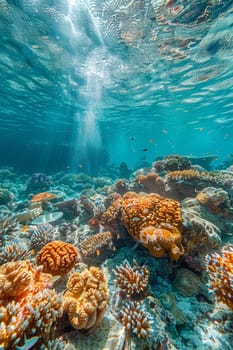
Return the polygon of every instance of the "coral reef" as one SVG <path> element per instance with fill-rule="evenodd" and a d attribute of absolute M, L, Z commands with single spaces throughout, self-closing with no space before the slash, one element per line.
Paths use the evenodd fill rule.
<path fill-rule="evenodd" d="M 209 172 L 205 171 L 201 172 L 193 169 L 186 170 L 182 170 L 172 171 L 167 174 L 166 179 L 167 184 L 169 188 L 169 192 L 174 196 L 180 199 L 184 199 L 186 197 L 195 197 L 197 190 L 201 191 L 203 189 L 207 187 L 221 187 L 226 191 L 232 188 L 233 180 L 233 176 L 231 173 L 219 172 Z"/>
<path fill-rule="evenodd" d="M 179 268 L 176 273 L 176 275 L 172 285 L 173 289 L 182 295 L 187 296 L 194 296 L 198 294 L 198 290 L 200 282 L 200 278 L 193 272 L 190 270 L 186 268 Z"/>
<path fill-rule="evenodd" d="M 42 173 L 34 173 L 30 178 L 28 182 L 26 190 L 28 193 L 32 192 L 32 193 L 44 191 L 48 189 L 52 183 L 50 178 L 46 175 Z"/>
<path fill-rule="evenodd" d="M 191 167 L 191 163 L 189 159 L 183 156 L 177 155 L 172 155 L 168 156 L 165 156 L 162 160 L 158 160 L 155 162 L 154 162 L 153 166 L 157 172 L 168 171 L 183 170 L 192 168 Z"/>
<path fill-rule="evenodd" d="M 21 348 L 21 346 L 26 347 L 25 341 L 34 337 L 36 344 L 34 349 L 40 349 L 41 345 L 47 346 L 48 342 L 54 340 L 55 336 L 55 325 L 57 318 L 62 316 L 62 298 L 55 292 L 47 288 L 51 275 L 45 274 L 38 269 L 34 269 L 29 261 L 19 261 L 3 264 L 0 268 L 0 330 L 0 346 L 6 350 L 13 350 Z"/>
<path fill-rule="evenodd" d="M 30 259 L 32 255 L 32 251 L 30 251 L 26 245 L 21 242 L 14 242 L 12 243 L 8 242 L 7 244 L 3 246 L 0 250 L 0 264 L 3 264 L 7 262 L 22 260 L 26 260 Z"/>
<path fill-rule="evenodd" d="M 41 206 L 39 207 L 25 210 L 22 212 L 17 213 L 14 217 L 16 220 L 18 222 L 22 224 L 26 224 L 26 223 L 31 221 L 35 219 L 41 215 L 43 211 L 42 207 Z"/>
<path fill-rule="evenodd" d="M 35 227 L 33 227 L 30 231 L 30 246 L 34 249 L 39 250 L 43 247 L 48 243 L 55 240 L 56 230 L 53 225 L 47 224 L 40 224 Z"/>
<path fill-rule="evenodd" d="M 136 260 L 133 261 L 133 265 L 132 267 L 126 259 L 121 265 L 116 266 L 116 269 L 112 271 L 114 272 L 116 277 L 115 281 L 116 285 L 120 288 L 120 291 L 123 296 L 127 298 L 135 298 L 139 299 L 145 297 L 147 290 L 149 276 L 149 272 L 145 265 L 139 266 Z"/>
<path fill-rule="evenodd" d="M 93 260 L 97 260 L 94 258 L 100 255 L 104 255 L 104 257 L 110 252 L 114 249 L 113 236 L 112 232 L 107 231 L 106 232 L 102 232 L 94 235 L 83 240 L 82 240 L 78 246 L 83 261 L 90 264 L 90 260 L 93 264 Z"/>
<path fill-rule="evenodd" d="M 36 257 L 36 261 L 37 265 L 43 267 L 43 271 L 52 275 L 63 275 L 67 273 L 76 265 L 79 260 L 79 253 L 77 249 L 74 245 L 60 241 L 53 241 L 46 244 L 39 252 Z"/>
<path fill-rule="evenodd" d="M 157 193 L 161 195 L 164 195 L 165 191 L 165 183 L 164 181 L 158 174 L 154 173 L 150 173 L 146 175 L 138 175 L 136 181 L 140 186 L 141 191 L 148 193 Z"/>
<path fill-rule="evenodd" d="M 0 188 L 0 205 L 6 205 L 10 203 L 13 199 L 14 197 L 13 193 L 8 190 L 9 189 Z"/>
<path fill-rule="evenodd" d="M 206 266 L 209 273 L 210 280 L 209 285 L 210 290 L 213 294 L 214 300 L 217 302 L 222 302 L 233 310 L 233 246 L 228 248 L 223 248 L 220 255 L 216 253 L 206 258 Z"/>
<path fill-rule="evenodd" d="M 202 212 L 200 207 L 195 199 L 190 199 L 188 198 L 182 202 L 182 214 L 183 222 L 182 241 L 185 251 L 185 255 L 192 255 L 192 252 L 196 252 L 199 256 L 204 255 L 210 250 L 216 249 L 220 247 L 221 242 L 220 233 L 220 229 L 216 225 L 202 217 Z"/>
<path fill-rule="evenodd" d="M 3 244 L 5 244 L 15 238 L 15 235 L 19 228 L 19 225 L 17 221 L 14 217 L 9 217 L 2 219 L 0 222 L 0 245 Z"/>
<path fill-rule="evenodd" d="M 104 275 L 102 271 L 98 268 L 94 267 L 90 267 L 90 269 L 85 269 L 81 272 L 74 272 L 70 277 L 67 283 L 67 290 L 64 295 L 64 309 L 67 313 L 71 324 L 75 329 L 89 329 L 93 327 L 98 325 L 101 321 L 105 312 L 108 295 L 107 283 Z"/>
<path fill-rule="evenodd" d="M 182 325 L 189 322 L 187 318 L 184 314 L 181 309 L 177 307 L 176 303 L 176 299 L 174 293 L 168 293 L 170 294 L 164 293 L 160 295 L 160 299 L 162 304 L 166 310 L 168 310 L 170 311 L 175 320 L 176 325 Z"/>
<path fill-rule="evenodd" d="M 78 206 L 78 202 L 77 199 L 71 199 L 56 203 L 55 202 L 54 206 L 64 213 L 66 216 L 70 218 L 78 216 L 80 214 L 80 210 Z"/>
<path fill-rule="evenodd" d="M 209 187 L 205 188 L 200 192 L 195 197 L 197 201 L 203 205 L 210 211 L 214 214 L 216 215 L 220 215 L 224 217 L 232 217 L 233 219 L 233 208 L 231 208 L 231 205 L 229 196 L 227 192 L 219 188 L 212 187 Z"/>
<path fill-rule="evenodd" d="M 53 193 L 47 192 L 41 192 L 43 193 L 39 193 L 35 195 L 31 198 L 31 203 L 40 202 L 44 203 L 45 202 L 46 202 L 59 198 L 59 196 Z"/>
<path fill-rule="evenodd" d="M 123 324 L 127 332 L 130 333 L 134 334 L 139 338 L 147 339 L 150 335 L 151 331 L 151 322 L 143 309 L 139 303 L 135 301 L 128 301 L 123 307 L 121 311 L 120 309 L 119 316 L 120 322 Z"/>
<path fill-rule="evenodd" d="M 180 209 L 180 205 L 177 201 L 163 197 L 157 194 L 143 195 L 137 194 L 134 192 L 128 192 L 124 195 L 115 201 L 101 217 L 101 224 L 108 227 L 114 227 L 119 220 L 119 217 L 128 232 L 136 241 L 140 241 L 149 251 L 154 257 L 162 257 L 167 251 L 172 260 L 177 260 L 183 253 L 183 248 L 181 242 L 181 231 L 180 233 L 182 219 Z"/>

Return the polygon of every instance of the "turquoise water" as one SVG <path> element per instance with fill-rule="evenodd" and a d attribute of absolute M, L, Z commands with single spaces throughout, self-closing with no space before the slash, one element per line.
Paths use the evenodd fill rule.
<path fill-rule="evenodd" d="M 12 1 L 0 0 L 0 7 L 0 72 L 1 76 L 0 89 L 0 146 L 3 150 L 0 159 L 3 165 L 12 165 L 25 170 L 51 170 L 75 167 L 79 164 L 91 163 L 96 167 L 100 164 L 125 162 L 134 167 L 142 158 L 151 161 L 156 157 L 173 153 L 202 156 L 209 154 L 218 156 L 220 164 L 232 151 L 232 134 L 233 130 L 232 109 L 233 82 L 232 77 L 232 48 L 233 44 L 232 27 L 233 20 L 232 1 L 206 1 L 128 0 L 104 1 L 86 0 L 42 1 L 38 0 Z"/>
<path fill-rule="evenodd" d="M 232 350 L 233 338 L 233 106 L 233 0 L 0 0 L 0 350 Z"/>

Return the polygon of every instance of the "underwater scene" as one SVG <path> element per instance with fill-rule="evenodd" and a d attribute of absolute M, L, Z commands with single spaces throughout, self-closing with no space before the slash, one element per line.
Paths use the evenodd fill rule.
<path fill-rule="evenodd" d="M 233 350 L 233 30 L 233 0 L 0 0 L 0 290 L 0 350 Z"/>

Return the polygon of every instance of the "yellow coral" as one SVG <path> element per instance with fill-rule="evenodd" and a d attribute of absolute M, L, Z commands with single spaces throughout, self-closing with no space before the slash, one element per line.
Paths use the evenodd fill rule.
<path fill-rule="evenodd" d="M 0 268 L 0 344 L 0 348 L 7 350 L 14 350 L 18 347 L 25 346 L 25 338 L 34 338 L 36 342 L 35 349 L 48 342 L 53 340 L 55 336 L 55 323 L 58 317 L 62 316 L 62 299 L 57 293 L 46 288 L 50 279 L 52 276 L 41 272 L 40 269 L 34 269 L 29 261 L 18 261 L 4 264 Z"/>
<path fill-rule="evenodd" d="M 34 269 L 30 262 L 28 260 L 24 261 L 9 262 L 4 264 L 0 266 L 0 299 L 17 298 L 17 300 L 24 296 L 26 292 L 27 293 L 31 292 L 35 293 L 40 290 L 46 287 L 51 277 L 51 275 L 43 273 L 38 269 Z"/>
<path fill-rule="evenodd" d="M 214 299 L 218 302 L 222 302 L 227 305 L 233 310 L 233 249 L 231 248 L 222 251 L 222 257 L 216 253 L 210 257 L 207 258 L 207 269 L 209 273 L 210 278 L 209 287 L 211 291 L 212 291 L 214 295 Z"/>
<path fill-rule="evenodd" d="M 104 213 L 101 219 L 103 225 L 107 224 L 109 226 L 113 221 L 114 225 L 121 213 L 121 220 L 128 232 L 135 240 L 139 241 L 147 248 L 148 248 L 151 254 L 157 257 L 163 256 L 167 251 L 172 259 L 176 261 L 183 253 L 183 248 L 181 244 L 181 231 L 180 233 L 182 219 L 180 209 L 180 203 L 174 200 L 163 197 L 157 194 L 142 195 L 132 192 L 128 192 L 124 195 L 115 201 L 111 207 Z"/>
<path fill-rule="evenodd" d="M 69 272 L 77 263 L 79 258 L 79 254 L 77 249 L 74 245 L 60 241 L 53 241 L 46 244 L 39 252 L 36 258 L 37 266 L 43 266 L 43 271 L 50 274 L 55 275 L 63 275 Z"/>
<path fill-rule="evenodd" d="M 68 281 L 67 286 L 67 290 L 64 296 L 64 308 L 68 315 L 71 324 L 74 328 L 79 329 L 88 329 L 93 327 L 100 323 L 104 314 L 106 306 L 108 294 L 107 283 L 104 275 L 102 271 L 98 268 L 94 267 L 90 267 L 90 269 L 84 269 L 81 273 L 75 272 L 71 275 Z"/>
<path fill-rule="evenodd" d="M 153 226 L 148 226 L 144 228 L 140 231 L 140 242 L 149 250 L 150 254 L 156 257 L 162 257 L 167 251 L 172 261 L 173 260 L 178 260 L 180 256 L 185 252 L 181 243 L 181 234 L 179 230 L 174 226 L 170 225 L 161 224 L 161 228 L 157 228 Z"/>

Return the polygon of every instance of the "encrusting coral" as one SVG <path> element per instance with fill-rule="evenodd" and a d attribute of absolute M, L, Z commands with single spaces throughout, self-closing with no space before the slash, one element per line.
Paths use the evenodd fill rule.
<path fill-rule="evenodd" d="M 136 181 L 141 187 L 141 191 L 148 193 L 156 193 L 161 194 L 163 195 L 165 191 L 165 183 L 164 181 L 158 174 L 154 173 L 150 173 L 146 175 L 138 175 Z"/>
<path fill-rule="evenodd" d="M 182 203 L 182 211 L 183 225 L 182 242 L 185 250 L 185 254 L 192 255 L 192 252 L 196 252 L 199 256 L 207 254 L 209 249 L 215 249 L 219 248 L 221 243 L 220 232 L 219 228 L 213 223 L 203 218 L 204 214 L 202 213 L 202 209 L 199 204 L 197 200 L 193 198 L 186 198 Z"/>
<path fill-rule="evenodd" d="M 182 220 L 179 202 L 171 199 L 165 198 L 157 194 L 141 195 L 134 192 L 128 192 L 124 195 L 115 201 L 102 216 L 101 220 L 101 224 L 108 227 L 113 227 L 120 221 L 121 221 L 131 236 L 137 241 L 141 242 L 143 246 L 147 248 L 152 255 L 156 257 L 161 257 L 167 252 L 172 260 L 177 260 L 183 253 L 183 248 L 181 242 L 181 224 Z"/>
<path fill-rule="evenodd" d="M 205 188 L 200 192 L 195 197 L 197 201 L 205 207 L 211 212 L 216 215 L 219 215 L 225 217 L 233 217 L 233 208 L 231 208 L 231 205 L 229 196 L 227 192 L 221 189 L 213 187 L 209 187 Z"/>
<path fill-rule="evenodd" d="M 228 249 L 223 249 L 221 254 L 222 256 L 216 253 L 206 258 L 206 265 L 210 280 L 208 285 L 209 285 L 210 290 L 213 294 L 214 300 L 217 302 L 222 302 L 227 305 L 233 310 L 233 248 L 231 247 Z"/>
<path fill-rule="evenodd" d="M 77 249 L 74 245 L 60 241 L 53 241 L 46 244 L 39 252 L 36 257 L 36 261 L 37 265 L 43 267 L 43 272 L 49 273 L 52 275 L 63 275 L 67 273 L 76 265 L 79 260 L 79 253 Z"/>
<path fill-rule="evenodd" d="M 194 296 L 198 294 L 198 290 L 200 282 L 200 278 L 193 272 L 190 270 L 185 268 L 181 268 L 177 270 L 175 279 L 174 280 L 172 285 L 174 290 L 181 294 L 181 295 L 188 296 Z"/>
<path fill-rule="evenodd" d="M 172 171 L 167 174 L 166 179 L 167 184 L 173 197 L 175 196 L 181 199 L 187 197 L 191 197 L 196 196 L 196 189 L 201 190 L 209 186 L 221 187 L 227 190 L 231 189 L 233 182 L 233 178 L 232 174 L 221 172 L 209 172 L 205 171 L 201 172 L 193 169 L 186 170 L 182 170 Z"/>
<path fill-rule="evenodd" d="M 125 297 L 130 298 L 141 298 L 145 296 L 147 289 L 149 276 L 149 272 L 145 265 L 139 266 L 135 259 L 133 262 L 133 266 L 132 267 L 126 259 L 121 265 L 117 266 L 115 270 L 112 271 L 115 273 L 116 278 L 115 283 L 120 289 L 121 294 Z"/>
<path fill-rule="evenodd" d="M 89 329 L 99 324 L 101 321 L 105 312 L 108 295 L 108 291 L 107 284 L 105 277 L 103 273 L 99 268 L 95 267 L 90 267 L 90 269 L 85 269 L 81 272 L 74 272 L 70 277 L 67 283 L 67 290 L 64 295 L 64 309 L 67 313 L 71 324 L 75 329 Z"/>
<path fill-rule="evenodd" d="M 47 346 L 48 342 L 52 342 L 55 337 L 55 325 L 58 317 L 62 317 L 62 299 L 55 291 L 47 289 L 52 275 L 41 272 L 40 269 L 35 269 L 29 261 L 18 261 L 4 264 L 0 266 L 0 347 L 6 350 L 13 350 L 26 347 L 25 342 L 29 339 L 34 339 L 36 343 L 32 349 L 40 349 L 41 345 Z"/>

